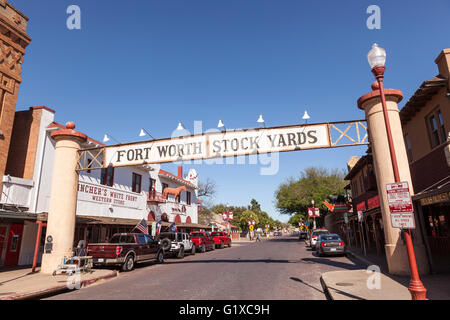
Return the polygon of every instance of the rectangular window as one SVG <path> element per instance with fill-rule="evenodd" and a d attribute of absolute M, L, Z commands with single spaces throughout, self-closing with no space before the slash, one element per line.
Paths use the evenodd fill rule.
<path fill-rule="evenodd" d="M 440 110 L 439 109 L 435 111 L 429 116 L 428 115 L 427 121 L 431 146 L 433 148 L 434 148 L 445 142 L 447 139 L 447 135 L 444 124 L 443 118 Z"/>
<path fill-rule="evenodd" d="M 142 179 L 142 175 L 136 174 L 137 173 L 132 173 L 132 191 L 136 193 L 141 193 L 141 187 Z"/>
<path fill-rule="evenodd" d="M 156 188 L 156 180 L 151 178 L 150 177 L 149 192 L 150 192 L 154 191 Z"/>
<path fill-rule="evenodd" d="M 101 184 L 103 185 L 112 187 L 114 184 L 114 169 L 113 167 L 109 167 L 105 169 L 102 169 L 101 172 Z"/>
<path fill-rule="evenodd" d="M 191 205 L 191 192 L 186 192 L 186 203 L 187 205 Z"/>
<path fill-rule="evenodd" d="M 406 134 L 404 138 L 405 141 L 405 145 L 407 153 L 408 161 L 411 162 L 413 161 L 412 152 L 412 148 L 409 136 L 407 135 Z"/>
<path fill-rule="evenodd" d="M 164 192 L 164 188 L 165 189 L 169 187 L 168 184 L 164 183 L 162 183 L 162 192 Z"/>
<path fill-rule="evenodd" d="M 88 168 L 87 172 L 89 175 L 91 172 L 90 168 L 92 167 L 92 159 L 89 159 L 88 157 L 88 161 L 87 164 L 88 162 L 88 166 L 89 170 Z"/>

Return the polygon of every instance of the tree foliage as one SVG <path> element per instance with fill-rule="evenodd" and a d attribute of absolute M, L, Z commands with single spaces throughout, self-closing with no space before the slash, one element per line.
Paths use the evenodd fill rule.
<path fill-rule="evenodd" d="M 327 208 L 323 203 L 327 200 L 327 196 L 345 193 L 344 187 L 348 183 L 344 180 L 345 174 L 344 170 L 334 169 L 330 170 L 325 168 L 315 167 L 311 167 L 304 170 L 301 174 L 298 180 L 291 178 L 281 184 L 275 194 L 276 200 L 276 206 L 280 213 L 291 215 L 298 213 L 307 216 L 307 210 L 311 205 L 311 200 L 315 200 L 315 207 L 319 207 L 322 212 L 326 212 Z"/>

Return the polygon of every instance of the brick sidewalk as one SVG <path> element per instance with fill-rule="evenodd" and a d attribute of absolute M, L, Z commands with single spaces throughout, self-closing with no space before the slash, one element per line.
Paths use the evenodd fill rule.
<path fill-rule="evenodd" d="M 69 275 L 61 275 L 59 274 L 55 276 L 43 274 L 40 273 L 38 267 L 35 273 L 31 272 L 31 268 L 26 269 L 17 269 L 2 271 L 0 273 L 0 300 L 14 300 L 37 299 L 41 297 L 53 294 L 61 293 L 69 290 L 70 282 L 68 282 Z M 112 270 L 94 269 L 91 273 L 81 274 L 81 288 L 92 284 L 99 281 L 104 281 L 116 277 L 119 272 Z"/>

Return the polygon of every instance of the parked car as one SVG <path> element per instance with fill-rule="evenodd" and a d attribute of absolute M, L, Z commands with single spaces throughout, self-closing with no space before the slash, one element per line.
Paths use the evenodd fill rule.
<path fill-rule="evenodd" d="M 307 239 L 308 235 L 308 232 L 304 231 L 302 231 L 301 233 L 300 231 L 299 240 L 303 240 Z"/>
<path fill-rule="evenodd" d="M 164 263 L 164 250 L 155 239 L 148 235 L 139 233 L 123 233 L 119 234 L 114 234 L 111 238 L 108 243 L 98 243 L 88 244 L 86 254 L 93 257 L 93 266 L 103 266 L 114 265 L 121 266 L 123 271 L 131 271 L 137 263 L 155 260 L 159 263 Z"/>
<path fill-rule="evenodd" d="M 228 245 L 228 247 L 231 247 L 232 243 L 230 236 L 226 233 L 222 231 L 213 231 L 215 232 L 211 232 L 211 235 L 214 239 L 215 244 L 216 248 L 224 248 L 225 245 Z"/>
<path fill-rule="evenodd" d="M 312 250 L 315 250 L 316 243 L 319 236 L 319 235 L 326 234 L 330 234 L 330 232 L 326 229 L 312 229 L 310 233 L 310 246 Z"/>
<path fill-rule="evenodd" d="M 158 235 L 159 241 L 165 253 L 175 256 L 180 259 L 181 259 L 185 256 L 185 252 L 194 255 L 196 251 L 196 247 L 190 237 L 189 234 L 180 232 L 163 232 Z"/>
<path fill-rule="evenodd" d="M 275 231 L 274 234 L 274 236 L 282 236 L 282 232 L 280 231 Z"/>
<path fill-rule="evenodd" d="M 204 232 L 191 232 L 190 235 L 192 241 L 196 247 L 196 250 L 203 253 L 210 250 L 215 250 L 215 242 L 213 238 L 208 234 Z"/>
<path fill-rule="evenodd" d="M 328 255 L 346 255 L 346 247 L 344 241 L 342 241 L 339 235 L 335 234 L 321 234 L 318 238 L 316 245 L 316 250 L 319 256 Z"/>

